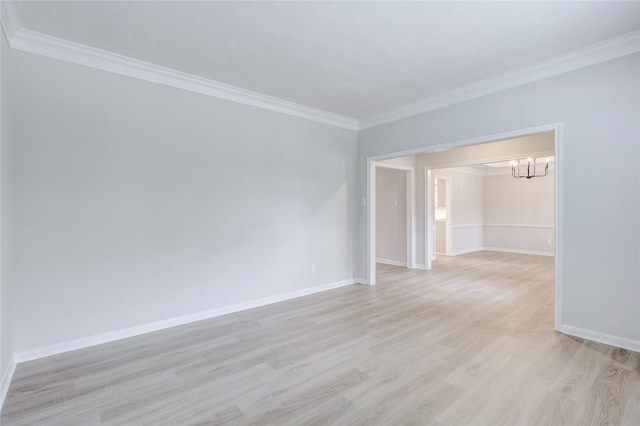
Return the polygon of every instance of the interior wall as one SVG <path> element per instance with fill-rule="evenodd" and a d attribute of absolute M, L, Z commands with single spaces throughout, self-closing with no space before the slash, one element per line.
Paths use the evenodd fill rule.
<path fill-rule="evenodd" d="M 356 226 L 356 132 L 131 78 L 11 50 L 13 84 L 16 94 L 14 114 L 15 239 L 16 275 L 14 339 L 16 353 L 32 353 L 101 335 L 116 335 L 120 330 L 245 304 L 253 300 L 351 283 L 354 277 Z M 317 272 L 311 274 L 310 265 L 315 263 Z"/>
<path fill-rule="evenodd" d="M 376 167 L 376 258 L 378 262 L 390 264 L 406 266 L 407 260 L 407 171 L 382 167 Z"/>
<path fill-rule="evenodd" d="M 640 54 L 633 54 L 394 122 L 360 131 L 358 135 L 359 181 L 359 195 L 366 198 L 366 183 L 367 159 L 399 152 L 418 151 L 449 143 L 474 139 L 554 123 L 562 123 L 562 152 L 558 153 L 561 158 L 561 187 L 560 198 L 562 227 L 560 254 L 563 266 L 557 279 L 562 283 L 562 330 L 640 348 L 640 297 L 638 260 L 640 256 L 640 173 L 636 163 L 640 155 L 640 77 Z M 367 222 L 366 207 L 360 207 L 358 274 L 364 277 L 367 271 Z M 599 173 L 584 173 L 585 165 L 597 164 Z M 616 247 L 615 252 L 598 250 L 593 247 Z"/>
<path fill-rule="evenodd" d="M 9 78 L 9 67 L 8 44 L 3 32 L 0 30 L 0 103 L 0 242 L 0 398 L 0 408 L 8 389 L 13 367 L 13 323 L 11 314 L 14 308 L 13 261 L 13 237 L 12 233 L 13 211 L 12 170 L 12 146 L 13 142 L 12 131 L 11 98 L 11 82 Z"/>
<path fill-rule="evenodd" d="M 483 225 L 483 211 L 482 207 L 483 193 L 482 176 L 461 171 L 455 168 L 434 170 L 434 177 L 447 177 L 451 179 L 451 211 L 447 212 L 447 221 L 451 221 L 451 248 L 449 254 L 456 255 L 474 251 L 481 250 L 483 245 L 482 235 Z"/>
<path fill-rule="evenodd" d="M 550 170 L 547 177 L 527 179 L 514 179 L 510 174 L 483 176 L 483 183 L 484 247 L 488 249 L 509 250 L 528 253 L 554 255 L 554 171 Z"/>
<path fill-rule="evenodd" d="M 483 210 L 482 206 L 483 196 L 483 181 L 482 176 L 463 172 L 454 169 L 450 171 L 453 178 L 452 200 L 453 204 L 452 209 L 452 255 L 460 254 L 480 250 L 483 245 Z"/>
<path fill-rule="evenodd" d="M 407 156 L 403 156 L 379 161 L 379 163 L 390 165 L 400 166 L 404 167 L 415 168 L 416 164 L 416 155 L 409 155 Z"/>

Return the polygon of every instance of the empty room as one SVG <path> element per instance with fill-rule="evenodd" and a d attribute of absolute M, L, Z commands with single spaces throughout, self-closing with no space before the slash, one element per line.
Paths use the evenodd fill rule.
<path fill-rule="evenodd" d="M 0 1 L 0 405 L 1 425 L 262 425 L 299 424 L 536 425 L 640 425 L 640 2 L 390 2 Z"/>

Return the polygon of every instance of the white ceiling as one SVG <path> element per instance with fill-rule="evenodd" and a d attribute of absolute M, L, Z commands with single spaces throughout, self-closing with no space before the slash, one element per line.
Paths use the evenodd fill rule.
<path fill-rule="evenodd" d="M 80 2 L 36 1 L 16 3 L 20 24 L 23 28 L 311 107 L 357 119 L 365 119 L 380 113 L 601 41 L 640 29 L 640 2 L 225 2 L 152 2 L 138 1 L 118 2 L 90 1 Z"/>
<path fill-rule="evenodd" d="M 506 169 L 510 171 L 512 166 L 513 161 L 518 159 L 513 160 L 496 162 L 468 166 L 476 169 L 486 173 L 496 172 L 500 171 L 501 172 Z M 536 164 L 536 169 L 543 170 L 547 161 L 552 169 L 555 160 L 555 156 L 547 156 L 539 157 L 535 156 Z M 523 157 L 519 159 L 521 160 L 522 167 L 526 167 L 526 161 L 528 157 Z"/>

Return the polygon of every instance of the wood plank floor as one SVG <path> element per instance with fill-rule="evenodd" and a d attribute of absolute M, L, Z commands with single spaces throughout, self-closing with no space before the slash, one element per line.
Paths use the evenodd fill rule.
<path fill-rule="evenodd" d="M 460 256 L 439 258 L 432 271 L 410 271 L 403 268 L 379 265 L 379 285 L 372 287 L 357 285 L 18 365 L 0 420 L 3 425 L 72 425 L 303 424 L 528 425 L 640 425 L 640 354 L 566 336 L 553 331 L 553 257 L 480 252 Z"/>

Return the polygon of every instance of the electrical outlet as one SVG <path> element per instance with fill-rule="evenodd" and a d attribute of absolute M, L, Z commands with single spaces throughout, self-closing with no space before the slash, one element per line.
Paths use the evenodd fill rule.
<path fill-rule="evenodd" d="M 315 274 L 316 272 L 316 264 L 311 264 L 310 266 L 310 270 L 312 274 Z"/>
<path fill-rule="evenodd" d="M 552 245 L 552 239 L 547 239 L 547 243 L 548 245 Z"/>

